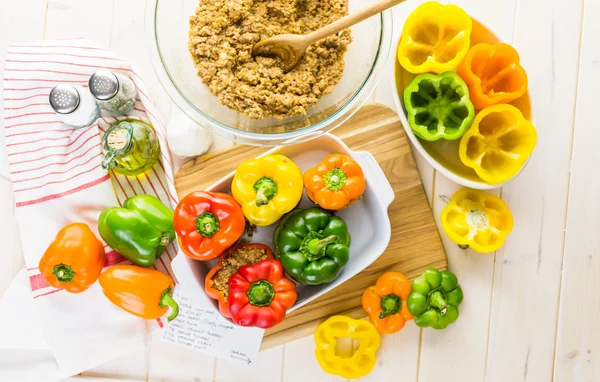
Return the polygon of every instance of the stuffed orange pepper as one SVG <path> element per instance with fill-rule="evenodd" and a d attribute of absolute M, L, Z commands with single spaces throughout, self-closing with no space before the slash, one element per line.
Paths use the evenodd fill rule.
<path fill-rule="evenodd" d="M 241 208 L 231 196 L 223 193 L 199 191 L 191 193 L 181 200 L 174 211 L 174 227 L 177 234 L 181 250 L 190 258 L 204 261 L 213 259 L 219 256 L 227 249 L 236 243 L 244 232 L 245 228 L 244 216 Z"/>
<path fill-rule="evenodd" d="M 356 201 L 360 199 L 365 190 L 366 186 L 365 178 L 361 167 L 352 159 L 349 156 L 341 154 L 332 154 L 325 158 L 321 163 L 307 171 L 304 175 L 304 185 L 309 198 L 323 208 L 329 210 L 339 210 L 347 207 Z"/>
<path fill-rule="evenodd" d="M 502 43 L 494 45 L 483 43 L 475 45 L 471 48 L 457 70 L 458 73 L 468 86 L 471 100 L 477 110 L 497 104 L 508 103 L 524 95 L 528 87 L 528 78 L 524 69 L 520 64 L 519 54 L 512 46 Z"/>
<path fill-rule="evenodd" d="M 73 223 L 65 226 L 58 232 L 54 240 L 49 246 L 40 260 L 39 265 L 40 272 L 50 285 L 56 288 L 64 288 L 67 292 L 76 293 L 82 292 L 91 286 L 99 277 L 105 262 L 105 251 L 103 245 L 85 223 Z"/>
<path fill-rule="evenodd" d="M 219 262 L 210 270 L 205 279 L 205 289 L 208 296 L 219 301 L 219 310 L 224 317 L 230 318 L 231 316 L 227 307 L 227 303 L 229 292 L 229 278 L 238 271 L 239 268 L 245 265 L 254 264 L 267 259 L 275 259 L 272 250 L 266 245 L 257 243 L 245 244 L 240 243 L 229 249 L 219 258 Z"/>

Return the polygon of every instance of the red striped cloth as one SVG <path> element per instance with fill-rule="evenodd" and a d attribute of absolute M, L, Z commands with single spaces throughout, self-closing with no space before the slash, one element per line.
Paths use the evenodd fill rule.
<path fill-rule="evenodd" d="M 26 265 L 34 298 L 67 293 L 49 286 L 39 272 L 37 265 L 45 249 L 61 226 L 74 221 L 86 221 L 96 233 L 97 216 L 106 207 L 122 204 L 127 198 L 139 194 L 155 195 L 166 204 L 174 208 L 177 202 L 165 127 L 144 83 L 131 65 L 90 42 L 82 39 L 14 45 L 9 46 L 6 58 L 4 85 L 4 126 L 6 147 Z M 139 94 L 135 109 L 127 115 L 120 118 L 102 110 L 102 117 L 93 125 L 87 128 L 75 129 L 60 122 L 48 103 L 48 93 L 58 83 L 69 83 L 86 87 L 89 77 L 98 69 L 110 69 L 128 76 L 133 80 Z M 157 133 L 161 145 L 162 155 L 157 165 L 145 174 L 133 177 L 127 177 L 106 171 L 100 167 L 102 156 L 100 142 L 103 134 L 112 123 L 124 117 L 136 118 L 151 122 Z M 154 266 L 159 270 L 172 275 L 170 263 L 178 250 L 173 243 Z M 124 261 L 123 257 L 107 247 L 107 267 Z"/>

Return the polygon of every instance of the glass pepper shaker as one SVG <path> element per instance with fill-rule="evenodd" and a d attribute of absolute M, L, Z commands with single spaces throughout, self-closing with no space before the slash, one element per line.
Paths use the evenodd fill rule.
<path fill-rule="evenodd" d="M 118 73 L 107 70 L 101 70 L 94 73 L 89 80 L 89 88 L 91 93 L 98 102 L 105 110 L 122 115 L 128 113 L 134 108 L 138 93 L 132 80 Z"/>
<path fill-rule="evenodd" d="M 102 140 L 102 147 L 104 155 L 102 163 L 102 167 L 107 170 L 111 169 L 118 173 L 129 176 L 134 176 L 142 173 L 152 168 L 157 161 L 160 155 L 160 145 L 153 127 L 147 123 L 136 119 L 123 119 L 112 124 L 106 132 Z"/>
<path fill-rule="evenodd" d="M 56 113 L 60 121 L 64 123 L 78 128 L 90 126 L 100 117 L 100 109 L 95 99 L 88 90 L 80 86 L 76 86 L 68 84 L 59 84 L 52 89 L 49 94 L 49 104 Z"/>

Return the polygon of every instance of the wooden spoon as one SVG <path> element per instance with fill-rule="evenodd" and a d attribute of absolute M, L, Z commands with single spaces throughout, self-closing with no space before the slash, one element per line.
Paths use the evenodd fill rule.
<path fill-rule="evenodd" d="M 302 57 L 305 51 L 311 44 L 331 35 L 337 33 L 386 10 L 406 0 L 382 0 L 377 3 L 351 15 L 346 16 L 324 27 L 305 35 L 291 34 L 287 34 L 277 35 L 266 39 L 255 44 L 252 51 L 252 56 L 274 56 L 282 59 L 285 73 L 294 68 Z"/>

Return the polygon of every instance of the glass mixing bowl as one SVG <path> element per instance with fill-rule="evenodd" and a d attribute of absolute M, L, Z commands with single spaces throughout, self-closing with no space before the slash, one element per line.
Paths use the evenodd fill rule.
<path fill-rule="evenodd" d="M 282 119 L 270 118 L 255 120 L 220 104 L 216 96 L 212 94 L 197 75 L 188 47 L 189 18 L 194 14 L 199 0 L 151 0 L 149 4 L 146 20 L 150 41 L 153 66 L 161 83 L 175 104 L 192 119 L 216 134 L 242 143 L 267 146 L 291 144 L 305 141 L 316 137 L 339 126 L 361 107 L 374 89 L 391 51 L 392 35 L 392 20 L 390 10 L 362 22 L 352 28 L 352 41 L 345 55 L 345 68 L 343 77 L 331 93 L 321 98 L 316 105 L 309 109 L 307 114 Z M 372 4 L 378 0 L 349 0 L 349 12 L 353 13 Z"/>

